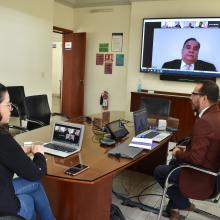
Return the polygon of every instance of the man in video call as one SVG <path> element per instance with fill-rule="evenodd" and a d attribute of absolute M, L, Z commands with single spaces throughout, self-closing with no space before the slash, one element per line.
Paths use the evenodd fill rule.
<path fill-rule="evenodd" d="M 197 118 L 194 124 L 191 135 L 188 142 L 184 144 L 175 146 L 172 152 L 173 158 L 168 165 L 160 165 L 155 168 L 154 172 L 154 176 L 160 185 L 164 188 L 165 181 L 167 176 L 171 170 L 183 163 L 187 163 L 205 168 L 216 173 L 220 166 L 220 121 L 220 112 L 218 98 L 219 100 L 219 87 L 215 82 L 207 80 L 197 83 L 191 95 L 191 102 L 193 111 L 197 113 Z M 188 168 L 184 168 L 176 171 L 169 177 L 169 181 L 176 184 L 169 187 L 167 193 L 169 201 L 166 209 L 169 215 L 171 220 L 176 220 L 180 219 L 180 215 L 179 210 L 184 210 L 191 211 L 195 210 L 195 206 L 191 203 L 188 198 L 203 200 L 210 198 L 216 187 L 216 181 L 215 177 Z"/>
<path fill-rule="evenodd" d="M 190 70 L 212 71 L 216 71 L 216 67 L 212 64 L 201 60 L 198 60 L 198 56 L 200 47 L 200 43 L 194 38 L 189 38 L 184 42 L 182 50 L 182 59 L 177 59 L 167 62 L 163 64 L 162 68 L 171 69 Z"/>

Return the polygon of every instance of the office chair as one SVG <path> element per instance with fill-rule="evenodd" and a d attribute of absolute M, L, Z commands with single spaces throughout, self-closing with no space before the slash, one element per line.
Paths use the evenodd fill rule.
<path fill-rule="evenodd" d="M 177 167 L 170 172 L 166 179 L 163 192 L 160 208 L 157 220 L 160 220 L 163 210 L 163 206 L 166 195 L 166 194 L 168 187 L 172 186 L 174 184 L 170 183 L 169 184 L 169 179 L 173 172 L 174 172 L 179 169 L 183 168 L 187 168 L 196 170 L 200 172 L 208 174 L 216 177 L 216 188 L 214 194 L 209 198 L 205 201 L 208 201 L 216 203 L 219 201 L 220 195 L 220 168 L 217 173 L 206 169 L 188 164 L 184 164 Z M 216 219 L 220 219 L 220 217 L 218 217 L 210 213 L 203 211 L 199 209 L 197 209 L 193 212 L 202 213 L 211 216 Z"/>
<path fill-rule="evenodd" d="M 13 112 L 12 110 L 11 115 L 13 117 L 18 117 L 19 119 L 19 126 L 22 127 L 22 120 L 25 120 L 25 116 L 26 117 L 24 104 L 25 96 L 24 87 L 22 86 L 8 86 L 7 88 L 13 108 Z"/>
<path fill-rule="evenodd" d="M 168 117 L 170 113 L 171 100 L 154 97 L 141 97 L 140 105 L 140 109 L 145 108 L 146 108 L 148 113 L 148 117 Z"/>
<path fill-rule="evenodd" d="M 69 117 L 61 113 L 51 113 L 48 101 L 47 95 L 43 94 L 45 95 L 37 95 L 25 97 L 25 107 L 27 124 L 27 128 L 28 130 L 32 130 L 40 127 L 45 126 L 50 124 L 51 116 L 58 116 L 65 117 L 66 120 L 70 118 Z"/>

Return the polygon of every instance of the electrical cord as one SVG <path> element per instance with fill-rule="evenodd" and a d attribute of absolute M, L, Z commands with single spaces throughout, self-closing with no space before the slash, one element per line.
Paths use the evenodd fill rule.
<path fill-rule="evenodd" d="M 115 192 L 116 191 L 112 191 L 115 196 L 119 199 L 122 200 L 122 203 L 120 204 L 131 207 L 136 207 L 142 210 L 155 213 L 158 214 L 159 212 L 159 210 L 158 209 L 151 206 L 145 205 L 143 205 L 137 202 L 133 201 L 130 199 L 120 194 Z"/>
<path fill-rule="evenodd" d="M 94 134 L 91 138 L 93 143 L 100 143 L 100 141 L 96 140 L 96 135 Z"/>
<path fill-rule="evenodd" d="M 128 120 L 122 119 L 118 119 L 120 120 L 122 124 L 126 125 L 128 127 L 133 127 L 134 122 Z M 130 124 L 132 125 L 129 125 Z"/>
<path fill-rule="evenodd" d="M 153 185 L 157 183 L 155 181 L 154 183 L 146 187 L 142 190 L 141 191 L 138 195 L 129 197 L 125 197 L 127 196 L 116 192 L 113 189 L 112 192 L 118 199 L 122 200 L 122 205 L 125 205 L 131 207 L 136 207 L 141 209 L 142 210 L 155 213 L 157 214 L 159 213 L 159 209 L 142 203 L 140 200 L 140 197 L 145 195 L 141 193 L 143 193 L 146 189 L 148 189 L 153 186 Z M 133 201 L 132 198 L 135 198 L 138 197 L 138 202 Z M 163 195 L 155 194 L 145 194 L 148 195 L 162 196 Z"/>
<path fill-rule="evenodd" d="M 154 193 L 156 194 L 151 193 L 147 193 L 145 194 L 132 196 L 127 198 L 129 198 L 130 199 L 138 197 L 149 196 L 157 196 L 162 197 L 162 194 L 158 194 Z"/>

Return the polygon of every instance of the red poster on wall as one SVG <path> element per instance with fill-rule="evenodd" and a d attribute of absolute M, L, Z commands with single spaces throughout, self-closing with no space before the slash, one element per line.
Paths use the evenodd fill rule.
<path fill-rule="evenodd" d="M 105 62 L 105 68 L 104 73 L 107 74 L 112 74 L 112 63 L 110 62 Z"/>
<path fill-rule="evenodd" d="M 103 65 L 104 61 L 104 54 L 100 54 L 98 52 L 96 55 L 96 65 Z"/>
<path fill-rule="evenodd" d="M 113 62 L 113 54 L 105 54 L 105 61 L 109 61 Z"/>

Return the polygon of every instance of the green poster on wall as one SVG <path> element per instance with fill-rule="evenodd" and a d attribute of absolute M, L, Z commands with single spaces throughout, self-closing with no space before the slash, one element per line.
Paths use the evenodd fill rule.
<path fill-rule="evenodd" d="M 109 44 L 107 43 L 100 43 L 99 46 L 99 52 L 108 52 L 109 50 Z"/>

